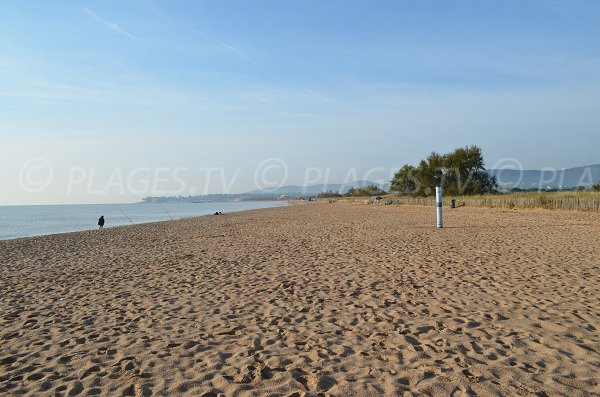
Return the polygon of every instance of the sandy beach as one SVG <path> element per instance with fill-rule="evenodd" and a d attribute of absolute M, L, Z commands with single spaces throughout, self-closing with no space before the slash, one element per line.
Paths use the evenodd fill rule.
<path fill-rule="evenodd" d="M 35 238 L 0 241 L 0 395 L 71 396 L 396 396 L 600 396 L 600 216 L 596 213 L 475 208 L 445 209 L 445 229 L 435 229 L 435 209 L 415 206 L 374 206 L 342 203 L 302 205 Z"/>

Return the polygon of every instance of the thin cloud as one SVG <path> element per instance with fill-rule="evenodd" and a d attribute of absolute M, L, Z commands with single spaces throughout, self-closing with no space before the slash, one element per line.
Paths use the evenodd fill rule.
<path fill-rule="evenodd" d="M 250 63 L 254 63 L 254 61 L 250 58 L 241 50 L 235 47 L 216 38 L 199 31 L 195 29 L 193 29 L 195 33 L 215 43 L 225 49 L 237 55 Z"/>
<path fill-rule="evenodd" d="M 164 12 L 160 7 L 154 6 L 152 9 L 155 15 L 168 20 L 173 23 L 178 25 L 189 31 L 202 37 L 216 44 L 231 53 L 234 54 L 248 62 L 252 64 L 256 64 L 250 57 L 246 55 L 244 51 L 230 44 L 218 39 L 184 23 L 184 22 L 173 17 Z"/>
<path fill-rule="evenodd" d="M 304 87 L 302 87 L 301 90 L 310 95 L 324 101 L 332 101 L 332 99 L 326 96 L 320 94 L 314 91 Z"/>
<path fill-rule="evenodd" d="M 134 41 L 138 41 L 138 38 L 134 35 L 126 30 L 122 28 L 117 24 L 113 22 L 107 20 L 97 14 L 91 10 L 87 8 L 82 8 L 82 12 L 83 11 L 95 20 L 106 27 L 114 32 L 126 37 Z"/>

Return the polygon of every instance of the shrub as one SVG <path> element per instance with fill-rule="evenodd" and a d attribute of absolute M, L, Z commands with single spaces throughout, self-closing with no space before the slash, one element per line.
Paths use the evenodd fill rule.
<path fill-rule="evenodd" d="M 336 191 L 334 191 L 330 190 L 326 192 L 322 192 L 316 195 L 317 198 L 336 198 L 343 197 L 341 196 L 343 195 Z"/>
<path fill-rule="evenodd" d="M 369 185 L 369 186 L 350 188 L 346 194 L 346 196 L 353 197 L 377 196 L 385 195 L 387 193 L 379 187 L 375 185 Z"/>

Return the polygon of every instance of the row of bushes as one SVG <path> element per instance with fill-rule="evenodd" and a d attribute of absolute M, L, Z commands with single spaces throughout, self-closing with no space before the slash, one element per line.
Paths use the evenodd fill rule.
<path fill-rule="evenodd" d="M 324 192 L 317 195 L 317 198 L 329 198 L 352 197 L 362 197 L 381 196 L 386 194 L 387 192 L 375 185 L 370 185 L 362 187 L 356 187 L 350 188 L 344 195 L 338 192 L 332 191 Z"/>
<path fill-rule="evenodd" d="M 487 195 L 463 196 L 455 197 L 459 206 L 463 205 L 475 207 L 516 208 L 534 208 L 591 211 L 600 212 L 600 192 L 568 192 L 546 193 L 514 193 Z M 371 204 L 378 202 L 405 205 L 416 205 L 435 206 L 435 197 L 401 196 L 388 195 L 381 201 L 370 200 Z M 452 197 L 444 197 L 444 206 L 449 206 Z"/>

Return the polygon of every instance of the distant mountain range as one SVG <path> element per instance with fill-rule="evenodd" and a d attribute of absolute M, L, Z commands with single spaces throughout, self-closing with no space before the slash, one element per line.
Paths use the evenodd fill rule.
<path fill-rule="evenodd" d="M 555 189 L 559 189 L 581 187 L 589 188 L 600 180 L 600 164 L 557 170 L 550 169 L 542 170 L 522 170 L 500 169 L 491 169 L 487 171 L 496 177 L 501 188 L 516 188 L 529 189 L 534 188 L 545 189 L 550 188 Z"/>
<path fill-rule="evenodd" d="M 566 189 L 580 187 L 589 188 L 600 180 L 600 164 L 557 170 L 529 170 L 495 169 L 487 170 L 490 174 L 496 176 L 501 189 L 507 190 L 512 188 L 529 189 Z M 296 185 L 289 185 L 266 189 L 259 189 L 240 194 L 213 194 L 204 196 L 148 197 L 144 198 L 143 202 L 192 202 L 248 200 L 284 198 L 296 198 L 314 196 L 320 193 L 332 191 L 344 194 L 351 188 L 375 185 L 386 191 L 389 189 L 389 184 L 380 184 L 369 181 L 362 180 L 341 184 L 318 184 L 306 186 Z"/>
<path fill-rule="evenodd" d="M 486 170 L 496 177 L 501 188 L 506 189 L 515 188 L 530 189 L 534 188 L 543 189 L 558 189 L 582 187 L 589 188 L 600 180 L 600 164 L 557 170 L 550 169 L 542 170 L 528 170 L 494 169 Z M 274 195 L 302 196 L 313 195 L 324 192 L 331 191 L 343 194 L 353 187 L 362 187 L 370 185 L 375 185 L 387 191 L 390 184 L 379 184 L 374 182 L 361 180 L 345 184 L 320 184 L 307 186 L 289 185 L 267 190 L 256 190 L 245 193 L 249 195 L 258 195 L 268 193 Z"/>
<path fill-rule="evenodd" d="M 259 189 L 248 192 L 245 194 L 252 195 L 260 195 L 268 193 L 269 194 L 281 196 L 281 195 L 296 196 L 300 195 L 304 196 L 317 194 L 331 191 L 343 194 L 352 188 L 363 187 L 373 185 L 377 186 L 387 191 L 389 184 L 380 184 L 369 181 L 361 180 L 343 184 L 318 184 L 306 186 L 294 185 L 282 186 L 270 189 Z"/>
<path fill-rule="evenodd" d="M 378 184 L 373 182 L 361 180 L 342 184 L 319 184 L 307 186 L 293 185 L 276 187 L 265 189 L 259 189 L 239 194 L 212 194 L 200 196 L 173 196 L 167 197 L 163 196 L 159 197 L 152 196 L 143 198 L 141 201 L 151 203 L 174 202 L 190 202 L 195 203 L 200 202 L 223 201 L 262 200 L 269 200 L 283 198 L 303 198 L 316 195 L 320 193 L 332 191 L 334 192 L 345 193 L 352 188 L 375 185 L 384 190 L 389 189 L 389 184 Z"/>

